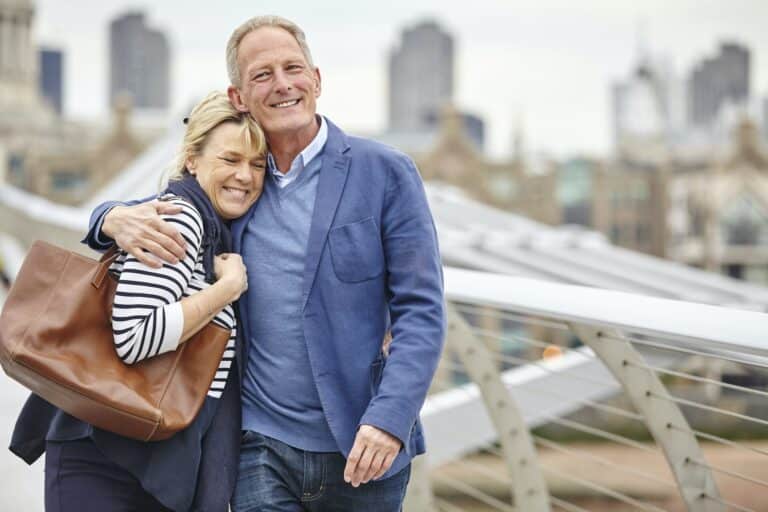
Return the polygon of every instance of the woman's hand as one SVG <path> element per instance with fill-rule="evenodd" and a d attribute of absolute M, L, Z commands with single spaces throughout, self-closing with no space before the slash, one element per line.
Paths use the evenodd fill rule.
<path fill-rule="evenodd" d="M 225 253 L 215 257 L 214 262 L 214 272 L 219 282 L 226 286 L 231 293 L 231 300 L 228 302 L 233 302 L 239 298 L 247 289 L 247 271 L 240 255 L 235 253 Z"/>

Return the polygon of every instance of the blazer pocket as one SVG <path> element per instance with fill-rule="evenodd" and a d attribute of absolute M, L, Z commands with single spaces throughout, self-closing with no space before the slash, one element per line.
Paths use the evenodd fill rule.
<path fill-rule="evenodd" d="M 329 242 L 332 262 L 335 274 L 341 281 L 353 283 L 372 279 L 382 274 L 384 270 L 384 259 L 379 230 L 373 218 L 369 217 L 360 221 L 332 228 L 329 233 Z"/>

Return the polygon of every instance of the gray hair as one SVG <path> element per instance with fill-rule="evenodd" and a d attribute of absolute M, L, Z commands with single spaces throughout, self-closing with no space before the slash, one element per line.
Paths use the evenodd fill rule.
<path fill-rule="evenodd" d="M 309 47 L 307 43 L 305 34 L 301 28 L 296 24 L 287 19 L 278 16 L 270 15 L 265 16 L 258 16 L 248 20 L 235 29 L 229 39 L 226 49 L 226 55 L 227 69 L 230 81 L 233 86 L 237 87 L 241 87 L 241 78 L 237 60 L 239 46 L 245 36 L 251 32 L 263 27 L 276 27 L 285 30 L 294 37 L 300 48 L 309 66 L 313 69 L 315 68 Z"/>

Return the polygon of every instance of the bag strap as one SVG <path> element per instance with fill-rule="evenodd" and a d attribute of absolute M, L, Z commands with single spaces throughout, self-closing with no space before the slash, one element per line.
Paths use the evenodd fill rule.
<path fill-rule="evenodd" d="M 119 249 L 117 245 L 113 244 L 110 249 L 103 254 L 99 261 L 99 264 L 93 277 L 91 283 L 96 289 L 100 288 L 111 264 L 116 260 L 119 254 Z"/>

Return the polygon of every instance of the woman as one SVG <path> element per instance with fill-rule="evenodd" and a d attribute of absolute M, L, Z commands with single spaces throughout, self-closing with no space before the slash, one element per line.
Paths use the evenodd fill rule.
<path fill-rule="evenodd" d="M 145 443 L 96 428 L 64 413 L 32 394 L 16 423 L 11 449 L 30 464 L 46 450 L 46 511 L 51 512 L 89 512 L 225 510 L 235 481 L 240 432 L 239 385 L 234 359 L 237 328 L 232 304 L 247 288 L 245 268 L 239 255 L 231 253 L 228 221 L 245 214 L 261 194 L 264 179 L 266 146 L 263 133 L 250 116 L 233 109 L 226 95 L 215 91 L 198 104 L 189 116 L 182 151 L 169 185 L 161 198 L 177 205 L 181 212 L 166 217 L 186 240 L 186 254 L 178 263 L 155 269 L 142 264 L 133 256 L 122 251 L 110 269 L 119 277 L 112 316 L 116 352 L 127 365 L 174 350 L 211 321 L 232 331 L 230 339 L 201 411 L 190 426 L 164 441 Z"/>

